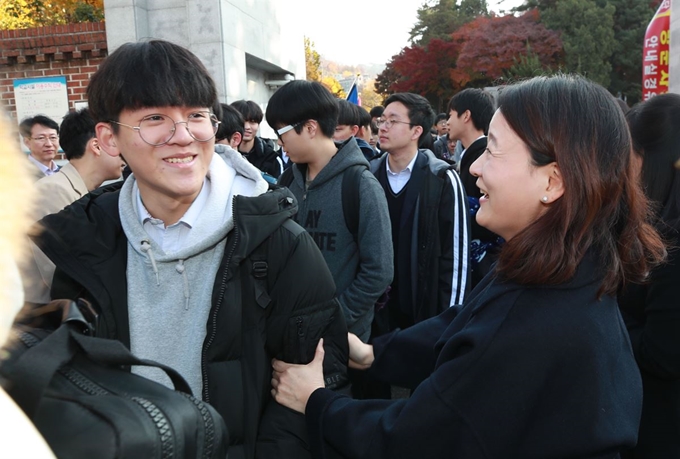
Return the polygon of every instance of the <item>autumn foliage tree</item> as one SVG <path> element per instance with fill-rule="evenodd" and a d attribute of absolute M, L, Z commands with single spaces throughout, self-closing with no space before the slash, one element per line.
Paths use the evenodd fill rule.
<path fill-rule="evenodd" d="M 94 22 L 104 20 L 104 9 L 103 0 L 0 0 L 0 29 L 18 29 L 62 24 L 82 22 Z"/>
<path fill-rule="evenodd" d="M 547 69 L 559 67 L 562 57 L 562 44 L 557 32 L 546 29 L 538 20 L 538 12 L 530 11 L 520 16 L 480 16 L 461 27 L 451 35 L 451 41 L 433 39 L 425 46 L 413 46 L 404 48 L 401 53 L 393 57 L 375 83 L 380 93 L 386 94 L 397 92 L 413 92 L 423 95 L 440 111 L 453 94 L 467 87 L 482 87 L 491 85 L 503 78 L 518 62 L 519 57 L 530 54 L 531 59 L 537 59 L 541 66 Z"/>
<path fill-rule="evenodd" d="M 539 22 L 538 10 L 531 10 L 518 17 L 511 15 L 496 17 L 480 17 L 462 27 L 452 35 L 453 41 L 460 44 L 460 52 L 455 69 L 450 76 L 461 86 L 484 86 L 491 85 L 499 81 L 517 64 L 519 57 L 529 54 L 538 60 L 545 69 L 557 68 L 561 64 L 563 57 L 562 44 L 559 33 L 548 29 Z"/>

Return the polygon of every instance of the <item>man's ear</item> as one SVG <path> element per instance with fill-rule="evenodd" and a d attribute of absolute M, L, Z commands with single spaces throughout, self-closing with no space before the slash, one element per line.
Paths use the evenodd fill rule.
<path fill-rule="evenodd" d="M 419 140 L 421 135 L 423 132 L 423 127 L 421 126 L 415 126 L 415 128 L 413 131 L 411 138 L 411 140 L 415 140 L 417 141 Z"/>
<path fill-rule="evenodd" d="M 100 122 L 95 126 L 96 134 L 96 138 L 98 142 L 99 147 L 111 156 L 116 157 L 120 155 L 121 153 L 117 146 L 117 142 L 114 134 L 113 129 L 109 123 Z"/>
<path fill-rule="evenodd" d="M 318 122 L 315 120 L 308 120 L 304 125 L 303 130 L 308 132 L 310 137 L 313 138 L 316 136 L 318 129 Z"/>
<path fill-rule="evenodd" d="M 359 126 L 357 125 L 352 125 L 351 130 L 351 135 L 356 137 L 358 132 L 359 132 Z"/>
<path fill-rule="evenodd" d="M 24 144 L 29 150 L 30 152 L 30 143 L 29 145 L 30 138 L 26 137 L 22 137 Z"/>
<path fill-rule="evenodd" d="M 96 137 L 92 137 L 87 143 L 85 149 L 86 152 L 91 151 L 96 157 L 100 156 L 102 151 L 99 145 L 99 142 Z"/>
<path fill-rule="evenodd" d="M 242 134 L 238 132 L 235 132 L 231 137 L 229 140 L 229 143 L 232 148 L 237 149 L 240 144 L 241 144 L 242 140 Z"/>

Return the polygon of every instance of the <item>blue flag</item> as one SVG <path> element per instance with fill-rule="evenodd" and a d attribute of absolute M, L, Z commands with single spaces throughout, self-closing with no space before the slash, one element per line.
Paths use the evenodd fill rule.
<path fill-rule="evenodd" d="M 346 98 L 346 100 L 356 105 L 359 105 L 358 89 L 357 86 L 356 81 L 355 81 L 350 89 L 350 90 Z"/>

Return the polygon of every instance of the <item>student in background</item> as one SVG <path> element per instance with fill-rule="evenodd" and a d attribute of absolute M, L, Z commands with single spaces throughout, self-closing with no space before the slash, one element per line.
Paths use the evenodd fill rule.
<path fill-rule="evenodd" d="M 238 150 L 249 162 L 262 171 L 275 178 L 279 177 L 283 170 L 283 165 L 275 148 L 275 144 L 271 140 L 262 138 L 256 135 L 263 117 L 263 111 L 258 104 L 251 100 L 239 100 L 230 104 L 241 113 L 244 119 L 244 132 Z"/>

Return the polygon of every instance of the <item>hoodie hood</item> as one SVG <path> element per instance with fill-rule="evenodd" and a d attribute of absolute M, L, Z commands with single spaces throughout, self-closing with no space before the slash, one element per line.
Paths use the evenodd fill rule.
<path fill-rule="evenodd" d="M 341 143 L 336 142 L 337 152 L 330 161 L 319 173 L 311 183 L 310 188 L 313 188 L 321 186 L 351 167 L 358 164 L 364 165 L 369 169 L 369 164 L 353 136 L 349 139 Z M 293 168 L 294 180 L 298 182 L 298 186 L 304 189 L 307 164 L 298 164 L 296 168 Z"/>

